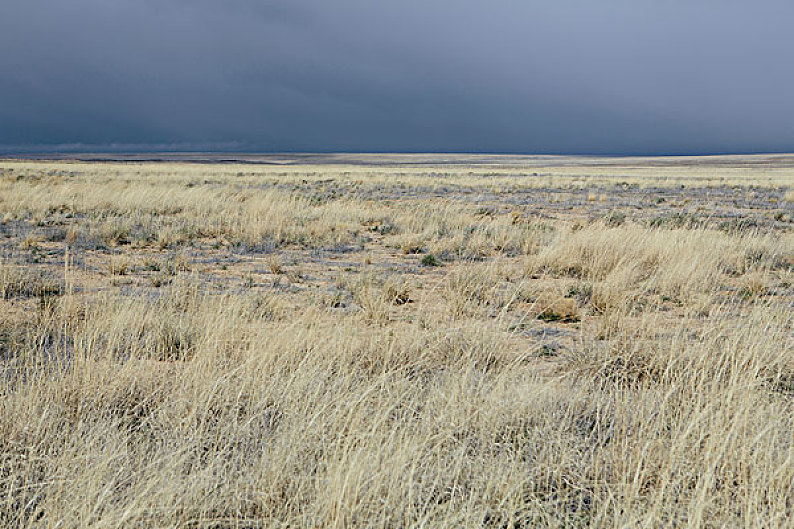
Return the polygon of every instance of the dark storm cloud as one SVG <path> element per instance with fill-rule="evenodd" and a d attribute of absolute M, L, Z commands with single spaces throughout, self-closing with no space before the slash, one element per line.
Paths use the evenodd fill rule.
<path fill-rule="evenodd" d="M 398 2 L 296 0 L 285 2 L 242 0 L 4 0 L 0 20 L 0 144 L 17 148 L 56 146 L 60 148 L 265 150 L 581 152 L 708 152 L 793 150 L 794 141 L 794 69 L 792 65 L 794 4 L 786 1 L 678 0 L 433 1 L 405 0 Z"/>

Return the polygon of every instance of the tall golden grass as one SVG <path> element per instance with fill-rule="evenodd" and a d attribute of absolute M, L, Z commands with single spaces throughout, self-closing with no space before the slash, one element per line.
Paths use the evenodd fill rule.
<path fill-rule="evenodd" d="M 485 205 L 464 197 L 483 197 L 499 186 L 522 186 L 506 168 L 487 178 L 468 175 L 477 168 L 258 167 L 4 162 L 0 190 L 3 241 L 0 287 L 0 526 L 23 527 L 790 527 L 794 506 L 794 236 L 790 227 L 726 230 L 710 224 L 670 229 L 636 221 L 604 222 L 586 199 L 563 219 L 502 203 L 511 188 L 501 190 Z M 570 180 L 558 176 L 543 185 L 569 186 Z M 595 176 L 613 184 L 625 175 Z M 329 177 L 344 185 L 335 195 Z M 639 181 L 653 170 L 637 167 Z"/>

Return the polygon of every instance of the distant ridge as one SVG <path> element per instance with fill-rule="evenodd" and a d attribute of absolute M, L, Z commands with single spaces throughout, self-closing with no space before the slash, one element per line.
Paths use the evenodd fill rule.
<path fill-rule="evenodd" d="M 290 165 L 360 165 L 383 166 L 406 165 L 496 165 L 522 166 L 567 165 L 573 166 L 584 165 L 625 166 L 640 165 L 657 167 L 691 165 L 729 166 L 759 166 L 794 167 L 794 154 L 711 155 L 685 156 L 603 156 L 581 155 L 526 155 L 504 154 L 462 154 L 348 153 L 266 153 L 161 152 L 151 153 L 28 153 L 16 155 L 3 155 L 0 159 L 69 161 L 120 163 L 156 163 L 160 162 L 237 164 Z"/>

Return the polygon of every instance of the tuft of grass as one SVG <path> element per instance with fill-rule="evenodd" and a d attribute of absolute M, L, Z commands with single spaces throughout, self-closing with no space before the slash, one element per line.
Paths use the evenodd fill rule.
<path fill-rule="evenodd" d="M 538 302 L 536 319 L 547 322 L 571 323 L 575 323 L 581 320 L 579 307 L 573 299 L 557 297 L 549 299 L 543 299 Z"/>
<path fill-rule="evenodd" d="M 676 212 L 666 215 L 649 218 L 647 222 L 648 227 L 653 228 L 682 229 L 687 229 L 696 228 L 703 225 L 703 221 L 696 215 L 691 213 Z"/>
<path fill-rule="evenodd" d="M 285 271 L 280 258 L 278 255 L 273 255 L 268 258 L 267 265 L 270 273 L 274 275 L 280 275 L 286 272 Z"/>
<path fill-rule="evenodd" d="M 403 254 L 408 255 L 420 254 L 424 252 L 425 248 L 423 244 L 419 241 L 405 241 L 400 247 Z"/>
<path fill-rule="evenodd" d="M 121 276 L 127 275 L 131 270 L 131 263 L 128 257 L 124 255 L 114 255 L 110 257 L 108 264 L 108 271 L 110 275 Z"/>
<path fill-rule="evenodd" d="M 624 224 L 626 219 L 626 213 L 619 211 L 612 211 L 603 217 L 604 222 L 608 227 L 612 228 L 620 226 Z"/>
<path fill-rule="evenodd" d="M 420 261 L 423 266 L 430 267 L 436 267 L 441 265 L 441 262 L 432 254 L 425 254 Z"/>
<path fill-rule="evenodd" d="M 35 297 L 44 298 L 63 294 L 63 284 L 56 278 L 39 270 L 32 270 L 21 265 L 9 264 L 0 259 L 0 299 L 9 299 L 17 297 Z"/>

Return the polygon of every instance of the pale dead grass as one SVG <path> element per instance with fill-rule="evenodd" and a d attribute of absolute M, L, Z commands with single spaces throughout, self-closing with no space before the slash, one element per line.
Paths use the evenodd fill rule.
<path fill-rule="evenodd" d="M 3 254 L 0 276 L 0 525 L 11 527 L 546 527 L 787 527 L 794 512 L 794 406 L 794 239 L 790 228 L 722 230 L 700 224 L 665 228 L 602 215 L 585 196 L 573 222 L 516 205 L 501 207 L 522 168 L 481 168 L 284 167 L 4 162 L 0 186 Z M 637 167 L 627 174 L 645 183 L 679 185 L 684 172 Z M 587 175 L 559 176 L 582 168 L 557 168 L 544 184 L 566 186 Z M 501 189 L 497 198 L 472 203 L 445 197 L 454 193 L 477 196 Z M 333 195 L 328 177 L 363 192 Z M 702 176 L 706 182 L 748 177 L 715 171 Z M 385 194 L 414 189 L 411 196 L 371 200 L 380 188 Z M 590 166 L 606 182 L 626 178 Z M 760 174 L 776 187 L 787 172 Z M 423 266 L 428 252 L 439 261 Z"/>

